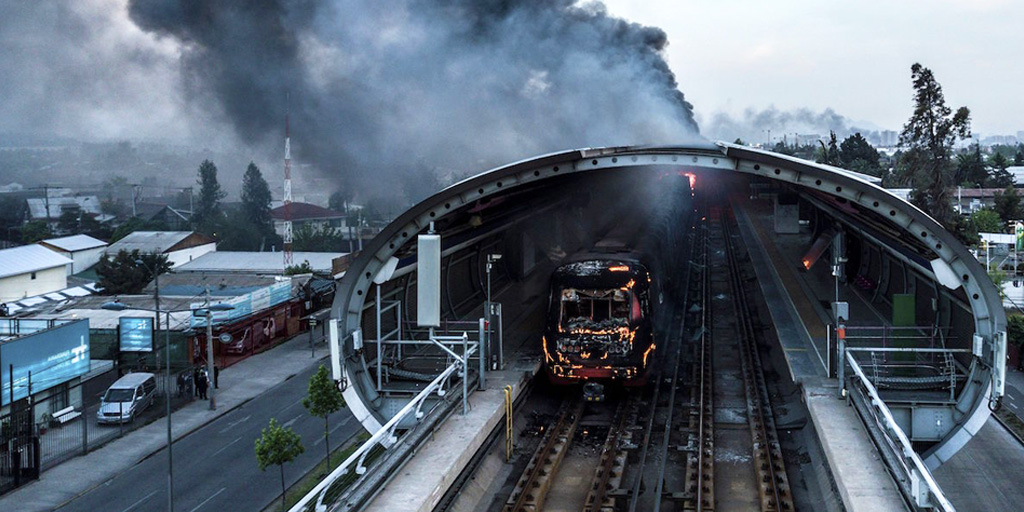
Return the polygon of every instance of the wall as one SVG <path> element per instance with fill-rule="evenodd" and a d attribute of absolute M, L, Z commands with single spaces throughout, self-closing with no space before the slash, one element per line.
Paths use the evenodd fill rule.
<path fill-rule="evenodd" d="M 73 261 L 71 273 L 78 273 L 88 269 L 97 264 L 102 257 L 107 246 L 102 246 L 91 249 L 79 251 L 69 256 Z"/>
<path fill-rule="evenodd" d="M 177 267 L 207 253 L 217 250 L 215 242 L 206 244 L 184 249 L 174 251 L 167 254 L 169 262 L 171 263 L 172 267 Z"/>
<path fill-rule="evenodd" d="M 0 302 L 10 302 L 27 297 L 34 296 L 61 290 L 67 287 L 67 273 L 66 268 L 69 264 L 35 272 L 37 278 L 31 279 L 31 273 L 21 274 L 0 279 Z"/>

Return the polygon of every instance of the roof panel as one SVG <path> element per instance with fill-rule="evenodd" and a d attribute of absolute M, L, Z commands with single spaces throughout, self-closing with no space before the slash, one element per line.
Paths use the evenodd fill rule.
<path fill-rule="evenodd" d="M 282 252 L 251 252 L 218 251 L 205 254 L 176 268 L 174 272 L 245 272 L 282 274 L 285 268 Z M 314 271 L 331 272 L 333 259 L 343 256 L 347 253 L 305 252 L 293 252 L 293 263 L 299 265 L 308 260 Z"/>
<path fill-rule="evenodd" d="M 0 278 L 12 276 L 71 264 L 72 260 L 56 252 L 37 244 L 23 246 L 0 250 Z"/>
<path fill-rule="evenodd" d="M 136 231 L 110 245 L 105 252 L 108 254 L 116 254 L 121 250 L 125 250 L 131 252 L 138 249 L 142 253 L 163 253 L 189 236 L 193 232 L 185 231 Z"/>
<path fill-rule="evenodd" d="M 84 234 L 70 236 L 43 240 L 42 243 L 70 252 L 73 252 L 101 247 L 109 245 L 103 241 Z"/>

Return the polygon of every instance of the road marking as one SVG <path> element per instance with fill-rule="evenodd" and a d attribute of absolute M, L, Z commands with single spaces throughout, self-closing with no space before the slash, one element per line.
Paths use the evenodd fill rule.
<path fill-rule="evenodd" d="M 200 508 L 218 495 L 227 489 L 223 487 L 221 489 L 192 509 L 191 510 L 190 512 L 194 512 Z"/>
<path fill-rule="evenodd" d="M 153 491 L 127 508 L 122 511 L 123 512 L 127 512 L 132 509 L 149 499 L 151 497 L 159 491 Z"/>
<path fill-rule="evenodd" d="M 1010 400 L 1014 400 L 1014 398 L 1013 396 L 1009 394 L 1005 394 L 1004 396 Z"/>
<path fill-rule="evenodd" d="M 1012 404 L 1008 404 L 1011 408 L 1018 409 L 1018 407 L 1014 404 L 1010 403 Z"/>
<path fill-rule="evenodd" d="M 248 415 L 243 418 L 230 423 L 228 425 L 226 428 L 220 430 L 219 433 L 224 433 L 232 429 L 236 426 L 250 419 L 251 415 Z"/>
<path fill-rule="evenodd" d="M 282 425 L 283 428 L 291 427 L 302 415 L 301 413 L 295 417 Z"/>
<path fill-rule="evenodd" d="M 330 429 L 329 433 L 332 434 L 341 427 L 344 426 L 347 421 L 347 418 L 346 421 L 338 423 Z M 313 445 L 317 445 L 324 441 L 324 437 L 320 437 Z"/>
<path fill-rule="evenodd" d="M 232 445 L 242 439 L 240 438 L 242 437 L 238 437 L 226 445 L 216 451 L 212 454 L 211 453 L 211 457 L 215 456 L 223 451 Z"/>

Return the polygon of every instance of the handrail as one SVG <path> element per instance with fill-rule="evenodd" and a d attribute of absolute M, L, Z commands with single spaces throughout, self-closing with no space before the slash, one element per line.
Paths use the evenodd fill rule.
<path fill-rule="evenodd" d="M 847 352 L 846 357 L 854 373 L 868 394 L 871 400 L 870 404 L 881 414 L 883 422 L 879 422 L 879 418 L 874 416 L 875 421 L 887 439 L 893 451 L 899 456 L 903 471 L 911 483 L 910 491 L 915 505 L 920 507 L 936 509 L 946 512 L 955 512 L 953 505 L 947 500 L 942 491 L 930 472 L 914 449 L 903 431 L 892 416 L 891 412 L 867 377 L 851 352 Z M 919 489 L 918 480 L 923 480 L 928 489 Z M 895 434 L 895 440 L 890 436 Z"/>
<path fill-rule="evenodd" d="M 362 474 L 366 469 L 361 465 L 369 451 L 377 445 L 394 444 L 394 432 L 400 422 L 411 414 L 416 414 L 417 419 L 421 416 L 420 407 L 432 393 L 441 391 L 442 384 L 464 364 L 456 361 L 441 373 L 394 416 L 341 464 L 322 480 L 308 493 L 291 508 L 288 512 L 302 512 L 315 497 L 316 499 L 315 511 L 324 512 L 328 508 L 322 503 L 328 489 L 337 480 L 348 473 L 352 466 L 358 461 L 360 465 L 355 468 L 357 473 Z M 476 348 L 472 347 L 466 355 L 467 359 L 475 352 Z"/>

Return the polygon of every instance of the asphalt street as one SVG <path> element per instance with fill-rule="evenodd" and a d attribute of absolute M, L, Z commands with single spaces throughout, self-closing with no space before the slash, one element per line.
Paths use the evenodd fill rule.
<path fill-rule="evenodd" d="M 286 484 L 290 486 L 325 457 L 322 419 L 311 416 L 301 403 L 307 392 L 309 378 L 315 371 L 315 367 L 303 372 L 176 442 L 173 446 L 174 496 L 174 510 L 190 512 L 224 510 L 260 510 L 280 495 L 280 474 L 277 466 L 268 467 L 265 472 L 259 470 L 254 453 L 254 443 L 271 418 L 290 427 L 301 436 L 305 452 L 284 467 Z M 167 492 L 167 450 L 161 450 L 145 460 L 66 504 L 60 511 L 109 511 L 162 510 L 166 508 Z M 331 443 L 333 448 L 361 428 L 346 408 L 331 416 Z"/>

